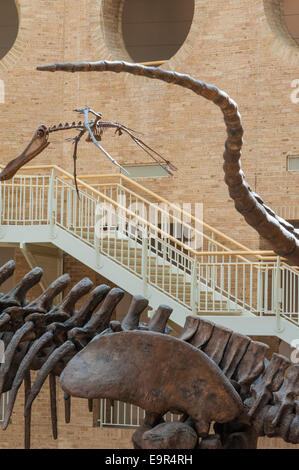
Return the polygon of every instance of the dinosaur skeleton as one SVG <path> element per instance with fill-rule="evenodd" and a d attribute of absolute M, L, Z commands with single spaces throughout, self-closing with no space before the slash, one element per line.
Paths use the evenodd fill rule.
<path fill-rule="evenodd" d="M 53 437 L 57 439 L 56 377 L 60 376 L 60 383 L 65 393 L 66 421 L 70 420 L 70 397 L 75 396 L 89 399 L 106 398 L 125 401 L 141 407 L 146 411 L 143 425 L 138 428 L 133 437 L 134 448 L 256 448 L 258 436 L 281 436 L 286 442 L 299 443 L 299 364 L 292 365 L 286 357 L 274 353 L 269 364 L 265 367 L 266 345 L 197 317 L 188 316 L 179 339 L 167 334 L 167 321 L 173 309 L 160 305 L 149 324 L 140 323 L 140 316 L 149 303 L 144 297 L 134 296 L 123 322 L 111 321 L 113 310 L 123 297 L 123 290 L 102 285 L 92 289 L 91 281 L 87 277 L 74 286 L 59 305 L 53 307 L 53 299 L 71 282 L 67 274 L 53 282 L 38 299 L 28 303 L 26 296 L 28 290 L 40 281 L 43 270 L 35 268 L 8 294 L 0 295 L 0 326 L 2 339 L 6 345 L 5 362 L 0 368 L 0 393 L 10 390 L 10 397 L 3 424 L 5 429 L 8 425 L 18 391 L 23 381 L 25 385 L 25 448 L 30 446 L 31 405 L 49 375 Z M 225 179 L 236 208 L 263 237 L 270 241 L 275 251 L 293 263 L 299 264 L 299 236 L 293 227 L 275 214 L 247 184 L 240 166 L 243 129 L 237 106 L 224 92 L 188 76 L 136 64 L 103 61 L 98 63 L 60 64 L 39 67 L 40 70 L 89 71 L 122 71 L 158 79 L 183 86 L 217 104 L 223 112 L 228 135 L 225 145 L 224 160 Z M 75 127 L 80 133 L 75 138 L 74 160 L 76 160 L 78 143 L 85 133 L 103 151 L 99 143 L 104 128 L 114 127 L 118 133 L 125 131 L 131 136 L 131 130 L 114 122 L 102 127 L 101 115 L 87 108 L 77 111 L 84 114 L 84 122 L 49 128 L 41 126 L 37 129 L 32 140 L 20 156 L 8 164 L 1 174 L 0 180 L 10 179 L 18 169 L 48 146 L 48 133 Z M 13 274 L 15 267 L 12 261 L 0 268 L 0 285 Z M 167 411 L 174 411 L 182 416 L 179 423 L 165 423 L 162 418 Z M 79 310 L 75 310 L 76 302 L 88 293 L 87 299 Z M 35 382 L 31 385 L 30 370 L 38 370 Z M 88 121 L 89 111 L 95 115 L 95 120 Z M 143 149 L 152 150 L 139 141 Z M 214 432 L 209 431 L 214 422 Z"/>
<path fill-rule="evenodd" d="M 160 80 L 187 88 L 217 105 L 223 113 L 228 136 L 225 143 L 224 160 L 223 168 L 225 175 L 225 181 L 229 189 L 229 193 L 235 203 L 235 207 L 244 217 L 247 223 L 253 227 L 258 233 L 270 243 L 273 249 L 277 254 L 286 258 L 290 264 L 299 265 L 299 234 L 293 226 L 275 213 L 272 209 L 265 205 L 261 197 L 253 191 L 245 180 L 245 176 L 241 168 L 240 160 L 243 141 L 242 137 L 244 132 L 237 104 L 224 92 L 214 86 L 195 79 L 188 75 L 153 67 L 118 61 L 111 62 L 107 61 L 97 62 L 65 63 L 56 63 L 37 67 L 38 70 L 53 72 L 57 71 L 70 72 L 102 72 L 106 71 L 119 73 L 126 72 L 131 74 Z"/>
<path fill-rule="evenodd" d="M 171 171 L 177 171 L 176 167 L 169 162 L 161 155 L 149 146 L 133 133 L 137 132 L 117 122 L 102 121 L 102 114 L 96 112 L 88 107 L 74 110 L 74 111 L 84 115 L 84 121 L 55 125 L 48 127 L 41 125 L 37 128 L 31 141 L 22 153 L 16 158 L 8 163 L 0 174 L 0 182 L 12 178 L 20 168 L 30 161 L 43 151 L 50 143 L 48 140 L 50 134 L 59 131 L 63 131 L 78 130 L 78 135 L 72 138 L 66 140 L 73 141 L 74 145 L 73 159 L 74 163 L 74 179 L 78 195 L 78 190 L 76 178 L 77 173 L 76 169 L 78 145 L 82 137 L 87 134 L 86 141 L 94 143 L 105 155 L 110 161 L 124 172 L 128 174 L 127 170 L 120 165 L 99 143 L 102 139 L 104 131 L 108 129 L 114 129 L 116 134 L 120 136 L 125 133 L 145 152 L 168 173 L 172 175 Z M 95 115 L 95 119 L 89 120 L 89 114 Z"/>
<path fill-rule="evenodd" d="M 72 396 L 88 398 L 90 411 L 93 399 L 106 398 L 132 403 L 146 410 L 144 422 L 133 435 L 134 448 L 256 448 L 258 436 L 278 436 L 293 444 L 299 443 L 299 364 L 292 365 L 286 357 L 275 353 L 266 368 L 265 356 L 268 346 L 208 321 L 189 315 L 178 339 L 170 336 L 167 323 L 173 309 L 163 304 L 157 309 L 149 323 L 140 323 L 140 317 L 148 305 L 148 300 L 139 295 L 134 296 L 128 311 L 121 322 L 111 320 L 111 315 L 125 293 L 121 289 L 100 285 L 92 290 L 92 282 L 86 277 L 72 287 L 60 304 L 53 306 L 53 299 L 71 283 L 67 274 L 58 278 L 35 300 L 28 302 L 26 296 L 29 290 L 41 280 L 42 268 L 35 268 L 24 276 L 20 283 L 7 294 L 0 294 L 0 336 L 6 345 L 5 362 L 0 368 L 0 393 L 10 391 L 9 403 L 5 413 L 3 428 L 8 426 L 17 394 L 23 380 L 25 385 L 25 447 L 29 449 L 32 405 L 47 377 L 49 378 L 53 438 L 57 439 L 56 377 L 60 377 L 60 383 L 65 393 L 65 421 L 70 422 Z M 14 274 L 15 264 L 12 260 L 0 268 L 0 285 Z M 179 422 L 164 422 L 163 415 L 170 410 L 182 416 Z M 33 385 L 30 376 L 30 370 L 38 371 Z M 87 295 L 80 309 L 76 310 L 76 303 Z"/>

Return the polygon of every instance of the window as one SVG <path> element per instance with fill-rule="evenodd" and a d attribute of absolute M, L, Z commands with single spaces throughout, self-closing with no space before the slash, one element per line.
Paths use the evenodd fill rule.
<path fill-rule="evenodd" d="M 180 49 L 188 35 L 192 23 L 194 12 L 194 0 L 125 0 L 122 15 L 122 29 L 124 45 L 128 53 L 135 62 L 143 62 L 164 61 L 169 59 Z"/>
<path fill-rule="evenodd" d="M 299 4 L 298 0 L 263 0 L 265 14 L 272 30 L 275 35 L 280 38 L 284 45 L 296 50 L 296 56 L 297 54 L 297 49 L 299 45 Z"/>
<path fill-rule="evenodd" d="M 299 46 L 299 1 L 297 0 L 284 0 L 283 10 L 283 14 L 288 31 L 291 36 L 298 44 Z"/>
<path fill-rule="evenodd" d="M 128 175 L 124 172 L 122 170 L 122 173 L 131 178 L 151 178 L 164 177 L 169 176 L 169 174 L 162 166 L 158 165 L 123 165 L 123 168 L 129 173 Z"/>
<path fill-rule="evenodd" d="M 287 161 L 287 170 L 290 171 L 299 171 L 299 156 L 288 156 Z"/>
<path fill-rule="evenodd" d="M 15 41 L 17 37 L 19 25 L 18 11 L 14 0 L 1 0 L 0 3 L 0 60 L 8 53 L 13 46 Z"/>
<path fill-rule="evenodd" d="M 136 428 L 142 425 L 145 415 L 145 411 L 142 409 L 134 405 L 118 401 L 107 399 L 93 399 L 93 418 L 94 426 L 98 426 L 102 427 L 107 426 Z M 164 420 L 167 422 L 179 421 L 182 416 L 169 412 L 164 415 Z"/>

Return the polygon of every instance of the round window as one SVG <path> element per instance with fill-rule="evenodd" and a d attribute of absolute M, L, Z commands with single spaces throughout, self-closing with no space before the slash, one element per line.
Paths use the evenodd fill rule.
<path fill-rule="evenodd" d="M 188 35 L 192 23 L 194 12 L 194 0 L 125 0 L 123 5 L 122 14 L 122 32 L 124 45 L 132 60 L 136 62 L 144 62 L 165 61 L 171 58 L 180 49 Z"/>
<path fill-rule="evenodd" d="M 7 54 L 12 47 L 17 37 L 19 25 L 18 11 L 14 0 L 0 0 L 0 60 Z"/>
<path fill-rule="evenodd" d="M 283 11 L 283 13 L 285 21 L 288 31 L 291 36 L 298 44 L 299 46 L 299 1 L 297 0 L 284 0 Z"/>

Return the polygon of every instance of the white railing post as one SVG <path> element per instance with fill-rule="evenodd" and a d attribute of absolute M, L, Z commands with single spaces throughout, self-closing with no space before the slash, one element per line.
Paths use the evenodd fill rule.
<path fill-rule="evenodd" d="M 52 168 L 49 182 L 48 199 L 48 221 L 50 225 L 50 237 L 54 239 L 54 233 L 56 216 L 55 199 L 55 170 L 53 169 Z"/>
<path fill-rule="evenodd" d="M 276 270 L 275 283 L 275 303 L 276 323 L 276 328 L 279 333 L 282 330 L 281 325 L 281 306 L 282 308 L 281 301 L 281 277 L 280 262 L 280 258 L 278 255 L 277 260 L 276 267 L 275 272 Z"/>
<path fill-rule="evenodd" d="M 101 243 L 103 234 L 101 229 L 100 222 L 101 220 L 99 212 L 100 208 L 100 199 L 98 198 L 95 205 L 95 217 L 94 238 L 94 246 L 96 258 L 96 263 L 99 268 L 102 267 L 101 264 Z"/>
<path fill-rule="evenodd" d="M 147 296 L 148 286 L 148 240 L 146 228 L 143 232 L 142 237 L 142 274 L 143 284 L 144 296 Z"/>
<path fill-rule="evenodd" d="M 262 284 L 262 275 L 261 264 L 259 264 L 257 268 L 257 312 L 259 316 L 262 316 L 262 300 L 263 296 L 262 291 L 263 293 Z"/>
<path fill-rule="evenodd" d="M 67 187 L 66 206 L 66 226 L 69 230 L 71 228 L 72 224 L 72 207 L 73 203 L 72 198 L 72 189 L 69 185 L 69 187 Z"/>
<path fill-rule="evenodd" d="M 101 399 L 100 400 L 100 416 L 99 420 L 101 429 L 103 426 L 104 417 L 103 408 L 103 401 L 105 400 Z"/>
<path fill-rule="evenodd" d="M 198 301 L 197 303 L 198 295 L 197 274 L 197 257 L 195 256 L 193 260 L 191 272 L 191 302 L 192 314 L 195 315 L 198 313 Z"/>

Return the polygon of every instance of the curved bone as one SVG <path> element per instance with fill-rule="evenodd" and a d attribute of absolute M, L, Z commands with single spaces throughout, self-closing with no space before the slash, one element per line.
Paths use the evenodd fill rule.
<path fill-rule="evenodd" d="M 71 396 L 65 393 L 64 394 L 65 413 L 65 422 L 66 424 L 70 423 L 71 415 Z M 31 407 L 31 402 L 30 405 Z M 27 401 L 26 402 L 27 404 Z"/>
<path fill-rule="evenodd" d="M 248 347 L 251 341 L 249 337 L 233 332 L 225 349 L 223 357 L 219 365 L 224 374 L 230 379 L 231 379 L 235 371 L 243 358 Z"/>
<path fill-rule="evenodd" d="M 76 302 L 89 292 L 93 284 L 89 278 L 84 278 L 75 285 L 69 292 L 63 300 L 59 305 L 52 308 L 49 313 L 32 313 L 26 317 L 25 321 L 33 324 L 34 328 L 35 338 L 44 334 L 46 330 L 48 325 L 54 322 L 63 322 L 67 321 L 70 317 L 74 315 L 74 309 Z"/>
<path fill-rule="evenodd" d="M 54 374 L 50 372 L 49 376 L 49 380 L 50 398 L 51 415 L 52 431 L 53 438 L 56 440 L 58 436 L 57 423 L 57 414 L 56 393 L 56 378 Z"/>
<path fill-rule="evenodd" d="M 163 333 L 165 332 L 167 322 L 173 310 L 172 308 L 166 305 L 160 305 L 154 314 L 149 323 L 148 329 L 149 331 L 153 331 Z"/>
<path fill-rule="evenodd" d="M 79 311 L 66 322 L 67 328 L 72 327 L 72 328 L 76 326 L 80 327 L 89 320 L 94 311 L 99 304 L 105 299 L 111 288 L 103 283 L 102 285 L 95 287 L 93 291 L 89 295 L 85 302 Z"/>
<path fill-rule="evenodd" d="M 14 379 L 13 384 L 9 396 L 9 402 L 6 410 L 5 411 L 5 415 L 3 423 L 3 431 L 7 428 L 13 409 L 19 388 L 21 385 L 27 372 L 30 368 L 31 364 L 35 357 L 38 353 L 46 344 L 50 342 L 53 336 L 53 332 L 49 331 L 40 338 L 35 340 L 28 352 L 23 359 L 19 367 L 16 375 Z"/>
<path fill-rule="evenodd" d="M 218 365 L 219 365 L 223 357 L 225 349 L 227 345 L 232 334 L 232 331 L 226 328 L 219 325 L 215 325 L 211 336 L 207 344 L 200 348 Z"/>
<path fill-rule="evenodd" d="M 0 315 L 0 330 L 2 330 L 2 327 L 7 324 L 10 320 L 10 315 L 8 313 L 4 312 L 1 314 Z"/>
<path fill-rule="evenodd" d="M 57 344 L 62 343 L 67 340 L 67 332 L 71 329 L 77 327 L 82 327 L 83 324 L 89 320 L 94 311 L 102 300 L 104 299 L 110 290 L 110 286 L 104 285 L 98 286 L 91 292 L 81 308 L 72 316 L 63 323 L 54 322 L 47 328 L 53 330 L 54 334 L 54 339 Z"/>
<path fill-rule="evenodd" d="M 6 375 L 10 369 L 15 353 L 19 345 L 23 340 L 27 333 L 32 330 L 32 324 L 28 322 L 23 325 L 14 335 L 7 347 L 5 354 L 5 363 L 1 365 L 0 370 L 0 396 L 1 396 L 4 385 Z"/>
<path fill-rule="evenodd" d="M 189 341 L 195 334 L 197 332 L 200 320 L 198 317 L 192 316 L 187 316 L 185 320 L 185 323 L 183 328 L 179 336 L 179 339 L 183 341 Z"/>
<path fill-rule="evenodd" d="M 237 381 L 241 386 L 241 393 L 246 394 L 249 390 L 251 384 L 261 375 L 265 368 L 265 364 L 264 361 L 266 352 L 269 348 L 269 346 L 263 343 L 255 341 L 251 341 L 248 346 L 246 351 L 232 378 L 232 379 Z"/>
<path fill-rule="evenodd" d="M 10 260 L 2 266 L 1 265 L 0 272 L 0 285 L 1 285 L 14 274 L 15 268 L 15 262 L 12 260 Z"/>
<path fill-rule="evenodd" d="M 0 316 L 1 322 L 2 325 L 2 318 L 4 322 L 4 317 L 8 316 L 9 325 L 6 325 L 5 329 L 8 331 L 16 332 L 24 323 L 24 318 L 25 320 L 26 314 L 32 313 L 32 309 L 26 309 L 26 307 L 20 307 L 14 306 L 16 307 L 11 307 L 7 308 Z"/>
<path fill-rule="evenodd" d="M 48 130 L 46 126 L 40 125 L 36 130 L 30 142 L 23 152 L 16 158 L 9 163 L 0 174 L 0 181 L 8 180 L 14 176 L 19 169 L 39 154 L 49 145 L 48 138 Z"/>
<path fill-rule="evenodd" d="M 139 319 L 143 311 L 147 308 L 148 304 L 149 303 L 147 299 L 140 295 L 135 295 L 132 299 L 129 309 L 126 315 L 121 324 L 121 326 L 124 331 L 127 330 L 133 330 L 138 328 L 139 323 Z"/>
<path fill-rule="evenodd" d="M 113 311 L 124 295 L 124 291 L 118 288 L 113 288 L 108 294 L 99 310 L 92 317 L 82 328 L 73 328 L 68 334 L 69 339 L 70 339 L 81 348 L 85 346 L 89 340 L 97 334 L 102 332 L 108 328 L 111 317 Z"/>
<path fill-rule="evenodd" d="M 68 274 L 64 274 L 53 281 L 43 293 L 36 299 L 30 303 L 25 307 L 35 309 L 40 312 L 42 311 L 46 312 L 50 310 L 52 306 L 54 298 L 58 295 L 67 287 L 70 282 L 70 277 Z"/>
<path fill-rule="evenodd" d="M 51 283 L 51 285 L 36 299 L 28 304 L 24 307 L 18 307 L 16 306 L 7 308 L 0 316 L 0 329 L 4 329 L 2 328 L 10 321 L 9 330 L 11 331 L 15 331 L 23 325 L 26 316 L 31 320 L 34 318 L 34 313 L 42 313 L 46 314 L 47 311 L 51 309 L 54 298 L 63 290 L 66 288 L 70 280 L 69 275 L 63 275 Z"/>
<path fill-rule="evenodd" d="M 102 285 L 94 289 L 85 302 L 79 311 L 75 313 L 72 317 L 67 319 L 64 323 L 51 323 L 48 329 L 33 345 L 30 349 L 20 365 L 17 375 L 20 375 L 19 382 L 12 385 L 16 387 L 20 386 L 21 381 L 26 369 L 30 368 L 32 361 L 38 352 L 50 341 L 56 338 L 58 329 L 58 340 L 62 332 L 63 334 L 68 327 L 69 330 L 72 326 L 79 325 L 86 319 L 86 316 L 90 316 L 99 303 L 107 294 L 110 289 L 107 285 Z M 90 290 L 92 284 L 88 277 L 76 284 L 59 307 L 60 313 L 56 312 L 43 315 L 41 319 L 53 318 L 58 315 L 63 315 L 65 309 L 71 311 L 74 306 L 76 301 Z M 56 407 L 55 403 L 54 376 L 50 371 L 50 386 L 51 408 L 52 423 L 53 435 L 56 440 L 57 437 L 57 419 L 55 411 Z M 28 317 L 29 320 L 36 319 L 38 314 L 33 314 Z M 49 359 L 53 369 L 56 364 L 51 363 L 53 357 L 50 352 Z M 46 377 L 42 377 L 44 382 Z M 43 374 L 45 369 L 42 370 Z"/>
<path fill-rule="evenodd" d="M 287 258 L 290 263 L 299 265 L 299 240 L 293 226 L 278 216 L 264 204 L 261 198 L 251 190 L 245 179 L 240 163 L 241 151 L 243 140 L 243 127 L 237 105 L 226 93 L 211 85 L 193 78 L 188 75 L 164 70 L 160 68 L 143 66 L 139 64 L 120 62 L 98 61 L 100 62 L 58 63 L 36 67 L 41 71 L 88 72 L 97 71 L 123 72 L 160 80 L 187 88 L 213 102 L 220 108 L 223 114 L 228 136 L 225 143 L 224 162 L 225 181 L 228 186 L 230 195 L 234 201 L 236 210 L 241 213 L 248 224 L 252 226 L 263 238 L 267 239 L 276 253 Z"/>
<path fill-rule="evenodd" d="M 215 324 L 209 321 L 198 318 L 200 317 L 190 315 L 186 317 L 185 323 L 183 329 L 180 334 L 179 339 L 183 340 L 188 342 L 198 349 L 203 349 L 211 339 L 213 335 Z M 211 347 L 210 349 L 211 353 L 212 351 Z"/>
<path fill-rule="evenodd" d="M 127 331 L 94 338 L 90 343 L 71 360 L 61 374 L 60 383 L 64 391 L 73 396 L 88 398 L 107 398 L 123 401 L 137 405 L 149 412 L 162 415 L 170 409 L 180 410 L 191 416 L 196 421 L 196 428 L 199 436 L 204 436 L 208 433 L 210 421 L 224 422 L 232 420 L 243 412 L 243 405 L 238 395 L 227 379 L 222 375 L 220 370 L 205 354 L 186 343 L 172 337 L 158 333 L 141 331 Z M 167 369 L 162 374 L 156 365 L 160 363 L 167 365 Z"/>
<path fill-rule="evenodd" d="M 54 369 L 58 362 L 62 360 L 65 356 L 71 352 L 75 354 L 76 350 L 75 346 L 72 341 L 68 340 L 59 347 L 53 351 L 41 368 L 38 374 L 32 387 L 28 398 L 26 403 L 25 412 L 25 417 L 31 410 L 32 404 L 34 400 L 38 394 L 42 386 L 50 372 Z"/>
<path fill-rule="evenodd" d="M 8 406 L 3 425 L 3 428 L 6 429 L 11 415 L 18 390 L 24 378 L 26 373 L 30 368 L 36 356 L 47 344 L 53 340 L 54 329 L 50 329 L 44 333 L 47 324 L 51 322 L 67 320 L 69 317 L 69 313 L 73 313 L 73 309 L 76 302 L 92 288 L 92 283 L 88 278 L 84 278 L 73 287 L 64 300 L 57 308 L 54 308 L 52 313 L 44 314 L 36 313 L 28 315 L 25 324 L 28 326 L 27 333 L 34 329 L 34 334 L 38 336 L 43 333 L 41 337 L 36 340 L 22 360 L 13 383 Z M 97 305 L 98 295 L 98 290 L 95 296 L 92 296 L 84 306 L 83 312 L 86 313 L 86 308 L 94 303 Z M 50 289 L 50 293 L 56 292 L 58 285 L 61 289 L 61 281 L 56 285 L 54 281 L 54 288 Z M 108 288 L 101 290 L 101 298 Z M 26 339 L 26 334 L 24 334 L 19 341 Z M 11 361 L 7 365 L 6 374 L 9 369 Z M 15 336 L 19 337 L 18 330 Z M 54 429 L 55 425 L 53 424 L 53 431 L 55 435 Z M 52 411 L 54 410 L 52 402 Z M 68 279 L 63 279 L 63 282 Z M 5 380 L 5 374 L 3 380 Z M 55 420 L 53 417 L 53 423 Z M 52 391 L 53 394 L 53 386 Z"/>
<path fill-rule="evenodd" d="M 28 291 L 35 285 L 40 281 L 43 274 L 43 269 L 36 267 L 26 274 L 17 286 L 13 288 L 10 292 L 4 295 L 0 299 L 0 312 L 7 308 L 13 306 L 25 306 L 25 298 Z"/>
<path fill-rule="evenodd" d="M 25 418 L 25 423 L 24 444 L 24 448 L 26 449 L 30 449 L 31 431 L 31 413 L 29 413 Z M 25 394 L 25 401 L 24 405 L 25 405 L 31 388 L 31 380 L 30 371 L 28 371 L 25 376 L 24 380 Z"/>
<path fill-rule="evenodd" d="M 93 285 L 92 281 L 89 278 L 85 277 L 76 284 L 70 291 L 62 302 L 59 307 L 60 309 L 61 310 L 67 313 L 71 316 L 73 313 L 74 307 L 76 303 L 78 300 L 89 292 Z"/>

